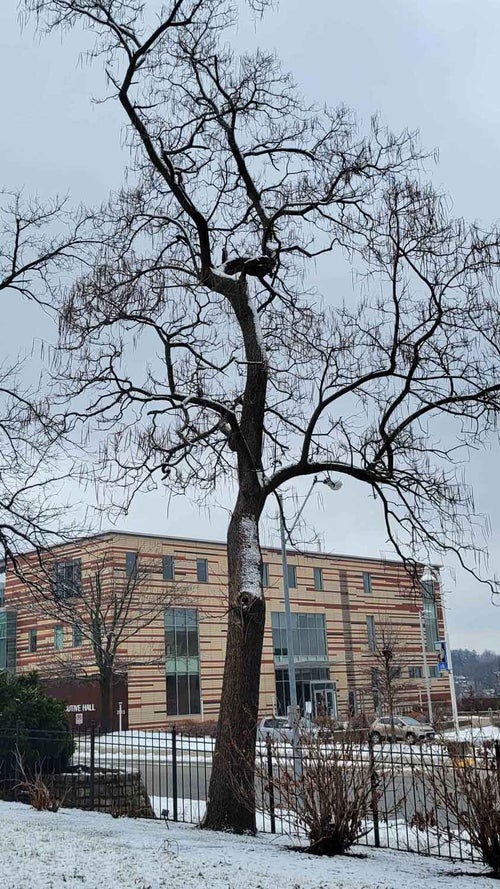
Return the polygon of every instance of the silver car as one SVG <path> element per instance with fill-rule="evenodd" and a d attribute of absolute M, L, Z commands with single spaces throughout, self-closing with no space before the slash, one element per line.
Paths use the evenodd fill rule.
<path fill-rule="evenodd" d="M 272 742 L 283 743 L 291 743 L 293 731 L 291 723 L 288 717 L 273 717 L 264 717 L 258 725 L 257 736 L 257 741 L 265 741 L 268 735 Z M 299 722 L 298 729 L 301 736 L 308 735 L 316 736 L 318 732 L 318 727 L 301 719 Z"/>
<path fill-rule="evenodd" d="M 371 739 L 377 743 L 383 740 L 394 739 L 394 740 L 406 742 L 410 744 L 426 740 L 432 740 L 435 736 L 435 730 L 433 726 L 429 724 L 424 724 L 409 716 L 395 715 L 392 719 L 388 716 L 383 716 L 376 719 L 372 724 L 369 731 Z"/>

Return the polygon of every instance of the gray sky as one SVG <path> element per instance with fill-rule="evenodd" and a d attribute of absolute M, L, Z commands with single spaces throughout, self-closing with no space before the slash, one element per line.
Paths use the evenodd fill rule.
<path fill-rule="evenodd" d="M 255 28 L 250 22 L 241 24 L 238 36 L 241 45 L 275 47 L 311 101 L 351 105 L 365 122 L 376 111 L 392 129 L 419 129 L 424 147 L 439 149 L 440 161 L 432 176 L 436 185 L 450 194 L 454 213 L 489 224 L 498 218 L 500 115 L 498 100 L 500 6 L 496 0 L 399 0 L 361 0 L 347 5 L 336 0 L 282 0 L 279 8 Z M 78 51 L 87 45 L 84 37 L 72 33 L 62 42 L 55 36 L 41 42 L 34 40 L 30 29 L 20 33 L 15 0 L 3 0 L 0 10 L 0 76 L 3 122 L 0 138 L 1 182 L 4 188 L 18 188 L 45 197 L 68 194 L 72 201 L 98 202 L 122 182 L 125 157 L 121 149 L 121 113 L 114 103 L 91 104 L 89 96 L 103 94 L 102 71 L 77 64 Z M 364 487 L 348 480 L 341 492 L 310 500 L 306 519 L 317 528 L 327 550 L 375 556 L 390 554 L 376 505 Z M 209 511 L 201 511 L 184 497 L 168 505 L 164 490 L 143 496 L 118 526 L 132 530 L 224 539 L 231 496 L 223 490 Z M 454 577 L 448 568 L 443 575 L 448 594 L 448 619 L 452 646 L 500 649 L 500 609 L 492 606 L 488 591 L 461 572 Z M 500 574 L 499 444 L 492 442 L 491 449 L 474 457 L 470 469 L 478 510 L 489 513 L 491 521 L 490 568 Z M 32 338 L 54 336 L 48 320 L 35 316 L 31 306 L 4 305 L 0 330 L 0 349 L 12 351 L 12 344 L 29 351 Z M 263 520 L 264 543 L 277 543 L 274 522 Z"/>

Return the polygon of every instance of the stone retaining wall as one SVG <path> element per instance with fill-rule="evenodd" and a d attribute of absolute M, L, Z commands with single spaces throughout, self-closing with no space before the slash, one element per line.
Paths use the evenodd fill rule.
<path fill-rule="evenodd" d="M 89 772 L 76 772 L 52 776 L 47 782 L 54 798 L 58 800 L 62 807 L 88 809 L 109 813 L 116 816 L 124 816 L 140 818 L 155 818 L 147 792 L 142 782 L 140 773 L 127 773 L 115 770 L 99 770 L 95 771 L 92 788 L 91 776 Z"/>

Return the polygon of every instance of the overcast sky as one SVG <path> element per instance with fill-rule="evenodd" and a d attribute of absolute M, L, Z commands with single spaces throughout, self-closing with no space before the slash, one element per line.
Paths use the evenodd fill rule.
<path fill-rule="evenodd" d="M 499 217 L 500 112 L 498 98 L 500 27 L 499 0 L 404 0 L 360 0 L 347 4 L 334 0 L 282 0 L 279 8 L 259 25 L 244 21 L 236 38 L 241 45 L 274 47 L 311 101 L 350 104 L 365 122 L 376 111 L 392 129 L 419 129 L 424 147 L 439 149 L 439 163 L 433 174 L 434 183 L 451 195 L 454 213 L 490 224 Z M 16 0 L 2 0 L 0 7 L 0 72 L 2 119 L 0 138 L 1 181 L 4 188 L 21 188 L 44 197 L 68 194 L 72 201 L 98 202 L 122 182 L 125 157 L 121 148 L 122 118 L 115 104 L 91 104 L 90 97 L 104 94 L 101 69 L 76 64 L 79 51 L 87 45 L 80 34 L 35 41 L 31 29 L 20 32 Z M 362 555 L 390 555 L 377 506 L 364 488 L 349 479 L 339 493 L 311 499 L 306 514 L 329 551 Z M 138 500 L 128 516 L 118 522 L 118 527 L 145 532 L 224 539 L 231 493 L 222 491 L 209 510 L 198 511 L 196 503 L 183 498 L 169 503 L 163 490 Z M 491 605 L 489 592 L 461 571 L 454 577 L 449 565 L 442 576 L 447 590 L 448 618 L 452 647 L 499 648 L 500 609 Z M 491 521 L 490 570 L 500 574 L 499 448 L 493 441 L 489 450 L 476 456 L 469 468 L 479 510 L 488 513 Z M 32 339 L 54 336 L 49 322 L 33 315 L 32 307 L 9 303 L 1 308 L 0 349 L 12 351 L 12 343 L 29 352 Z M 262 530 L 264 543 L 277 544 L 274 522 L 266 517 Z"/>

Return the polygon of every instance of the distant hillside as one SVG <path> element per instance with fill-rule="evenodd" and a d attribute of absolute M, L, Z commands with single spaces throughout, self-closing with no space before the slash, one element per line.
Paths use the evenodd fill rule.
<path fill-rule="evenodd" d="M 452 650 L 453 668 L 458 697 L 464 694 L 481 695 L 485 693 L 494 694 L 500 693 L 500 655 L 488 650 L 479 653 L 474 650 L 462 649 Z"/>

